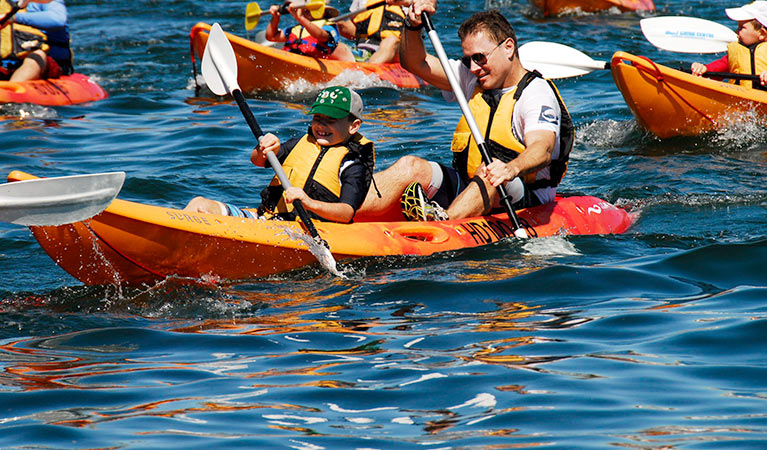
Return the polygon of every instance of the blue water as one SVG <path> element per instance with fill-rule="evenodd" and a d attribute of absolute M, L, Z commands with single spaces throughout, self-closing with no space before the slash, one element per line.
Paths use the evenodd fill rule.
<path fill-rule="evenodd" d="M 439 449 L 542 448 L 748 449 L 767 448 L 767 270 L 767 131 L 747 120 L 708 136 L 660 141 L 640 130 L 606 70 L 557 83 L 577 123 L 577 143 L 561 191 L 599 196 L 640 215 L 625 235 L 554 238 L 503 242 L 484 248 L 425 257 L 359 261 L 346 267 L 346 280 L 314 268 L 274 278 L 216 286 L 170 280 L 144 289 L 84 286 L 51 262 L 25 227 L 0 223 L 0 448 L 149 448 Z M 105 102 L 67 107 L 0 105 L 0 167 L 53 176 L 123 170 L 129 175 L 120 195 L 128 200 L 179 207 L 198 194 L 248 205 L 272 175 L 249 164 L 253 139 L 234 102 L 195 94 L 188 44 L 189 28 L 198 21 L 217 22 L 242 36 L 245 2 L 172 1 L 101 2 L 87 0 L 69 3 L 77 69 L 95 78 L 111 95 Z M 408 153 L 449 161 L 447 146 L 459 112 L 433 89 L 400 90 L 351 77 L 366 101 L 365 134 L 377 142 L 379 168 Z M 654 49 L 639 33 L 639 14 L 576 15 L 543 20 L 523 2 L 495 2 L 509 17 L 521 40 L 559 41 L 606 61 L 617 49 L 642 54 L 671 66 L 715 59 L 713 55 L 681 55 Z M 263 128 L 286 139 L 303 131 L 308 119 L 302 114 L 318 88 L 295 84 L 283 92 L 250 96 L 250 105 Z M 444 0 L 434 21 L 449 53 L 458 56 L 457 25 L 484 2 Z M 693 15 L 732 26 L 722 11 L 738 2 L 659 0 L 657 15 Z"/>

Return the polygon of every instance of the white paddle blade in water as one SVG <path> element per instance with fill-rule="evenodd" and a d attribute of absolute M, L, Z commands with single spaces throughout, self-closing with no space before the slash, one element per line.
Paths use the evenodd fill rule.
<path fill-rule="evenodd" d="M 604 70 L 607 64 L 603 61 L 596 61 L 584 53 L 574 48 L 561 44 L 542 41 L 531 41 L 518 48 L 520 60 L 525 69 L 538 71 L 546 78 L 552 79 L 573 77 L 587 74 L 595 70 Z"/>
<path fill-rule="evenodd" d="M 29 226 L 55 226 L 84 220 L 103 211 L 114 199 L 122 187 L 125 177 L 125 171 L 108 173 L 81 175 L 20 181 L 0 185 L 0 221 Z"/>
<path fill-rule="evenodd" d="M 221 96 L 225 95 L 239 89 L 237 81 L 237 66 L 236 57 L 233 49 L 221 27 L 218 23 L 214 23 L 211 28 L 203 55 L 201 68 L 203 77 L 209 89 L 215 94 Z"/>
<path fill-rule="evenodd" d="M 678 16 L 660 16 L 640 20 L 640 27 L 647 40 L 654 46 L 664 50 L 683 53 L 715 53 L 727 51 L 727 43 L 738 40 L 737 33 L 722 24 L 699 18 Z"/>

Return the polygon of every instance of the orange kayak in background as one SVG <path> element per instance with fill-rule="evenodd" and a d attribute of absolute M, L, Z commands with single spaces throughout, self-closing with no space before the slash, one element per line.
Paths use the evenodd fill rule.
<path fill-rule="evenodd" d="M 105 99 L 108 95 L 99 85 L 83 74 L 77 73 L 53 79 L 39 80 L 20 82 L 0 81 L 0 103 L 31 103 L 46 106 L 56 106 L 77 104 Z"/>
<path fill-rule="evenodd" d="M 365 75 L 373 75 L 400 88 L 419 88 L 425 86 L 425 82 L 403 68 L 397 63 L 377 64 L 312 58 L 256 43 L 231 34 L 226 33 L 236 55 L 238 71 L 238 84 L 244 92 L 284 89 L 289 84 L 299 80 L 304 80 L 312 84 L 328 83 L 344 71 L 358 71 Z M 192 29 L 190 34 L 191 54 L 193 61 L 201 61 L 211 26 L 204 23 L 198 23 Z"/>
<path fill-rule="evenodd" d="M 753 115 L 767 116 L 767 92 L 693 75 L 652 62 L 648 59 L 623 52 L 617 52 L 612 56 L 611 67 L 614 81 L 639 124 L 660 138 L 665 138 L 681 135 L 696 135 L 717 129 L 737 121 L 752 120 Z"/>
<path fill-rule="evenodd" d="M 217 282 L 249 279 L 266 276 L 312 265 L 317 263 L 304 239 L 306 235 L 301 222 L 246 219 L 188 212 L 116 199 L 104 212 L 86 221 L 60 226 L 30 227 L 39 244 L 59 266 L 87 285 L 152 283 L 174 276 Z M 315 221 L 320 237 L 326 240 L 337 262 L 364 257 L 425 255 L 486 245 L 514 235 L 508 217 L 501 214 L 442 222 L 360 222 L 349 224 Z M 634 219 L 627 212 L 601 199 L 588 196 L 561 197 L 552 203 L 522 210 L 517 213 L 540 237 L 562 234 L 605 234 L 626 232 Z M 15 170 L 8 177 L 9 182 L 37 178 Z"/>
<path fill-rule="evenodd" d="M 652 0 L 530 0 L 531 4 L 541 10 L 545 16 L 548 16 L 580 12 L 590 12 L 590 13 L 608 10 L 612 8 L 618 8 L 621 12 L 636 11 L 655 11 L 655 6 Z"/>

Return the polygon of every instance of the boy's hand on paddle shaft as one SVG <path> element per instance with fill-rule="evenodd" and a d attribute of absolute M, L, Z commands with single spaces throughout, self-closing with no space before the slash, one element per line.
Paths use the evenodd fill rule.
<path fill-rule="evenodd" d="M 700 76 L 707 71 L 707 67 L 703 64 L 699 63 L 695 62 L 697 63 L 692 63 L 691 68 L 691 72 L 693 75 Z"/>
<path fill-rule="evenodd" d="M 266 133 L 259 141 L 259 145 L 255 147 L 251 154 L 251 160 L 254 165 L 261 167 L 265 167 L 268 152 L 273 152 L 276 154 L 280 147 L 281 142 L 273 133 Z"/>
<path fill-rule="evenodd" d="M 285 200 L 287 203 L 291 203 L 296 200 L 300 200 L 304 205 L 308 209 L 307 203 L 311 203 L 311 199 L 308 196 L 303 189 L 293 186 L 285 190 L 284 193 Z"/>

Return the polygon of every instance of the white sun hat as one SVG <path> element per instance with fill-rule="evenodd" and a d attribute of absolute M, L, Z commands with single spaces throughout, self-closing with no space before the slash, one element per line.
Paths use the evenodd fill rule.
<path fill-rule="evenodd" d="M 764 26 L 767 27 L 767 1 L 760 0 L 735 8 L 728 8 L 724 10 L 730 19 L 737 21 L 745 21 L 756 20 Z"/>

